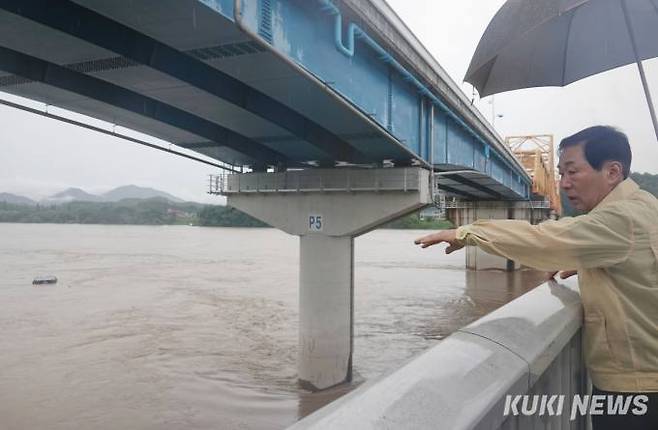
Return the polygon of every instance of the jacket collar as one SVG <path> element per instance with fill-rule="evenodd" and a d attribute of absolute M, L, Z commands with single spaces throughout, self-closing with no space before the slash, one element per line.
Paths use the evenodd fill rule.
<path fill-rule="evenodd" d="M 599 203 L 594 209 L 597 209 L 603 206 L 617 201 L 624 200 L 628 198 L 637 191 L 639 190 L 639 186 L 629 177 L 620 183 L 606 195 L 606 197 L 602 200 Z"/>

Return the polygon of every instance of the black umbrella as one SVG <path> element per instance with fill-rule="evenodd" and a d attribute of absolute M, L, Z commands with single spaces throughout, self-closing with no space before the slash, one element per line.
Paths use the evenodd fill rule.
<path fill-rule="evenodd" d="M 464 80 L 475 86 L 481 97 L 515 89 L 548 86 L 563 86 L 591 75 L 632 63 L 637 63 L 655 131 L 658 140 L 658 123 L 641 60 L 658 57 L 658 0 L 508 0 L 497 13 L 490 23 L 479 43 Z"/>

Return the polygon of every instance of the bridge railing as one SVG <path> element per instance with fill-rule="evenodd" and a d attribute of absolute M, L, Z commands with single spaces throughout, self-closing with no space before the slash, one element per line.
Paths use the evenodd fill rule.
<path fill-rule="evenodd" d="M 348 428 L 372 429 L 585 429 L 585 418 L 579 414 L 570 415 L 574 395 L 586 393 L 586 379 L 581 352 L 581 330 L 582 308 L 575 280 L 569 279 L 563 285 L 551 280 L 473 323 L 457 331 L 405 365 L 386 376 L 368 383 L 298 422 L 290 429 L 325 429 Z M 538 396 L 534 414 L 523 414 L 532 411 L 534 396 Z M 515 396 L 529 395 L 525 404 Z M 558 399 L 547 406 L 552 395 Z"/>
<path fill-rule="evenodd" d="M 477 202 L 461 200 L 446 200 L 443 206 L 447 209 L 477 208 L 487 208 L 487 201 L 479 201 Z M 545 200 L 537 200 L 533 201 L 512 201 L 514 208 L 540 209 L 550 209 L 551 207 L 550 202 Z M 499 201 L 491 202 L 491 208 L 499 208 L 504 205 Z"/>
<path fill-rule="evenodd" d="M 257 172 L 237 174 L 210 175 L 210 194 L 258 193 L 313 192 L 332 192 L 341 191 L 345 192 L 360 191 L 414 191 L 423 189 L 423 178 L 418 167 L 411 168 L 387 168 L 385 175 L 380 173 L 380 169 L 354 169 L 350 168 L 330 169 L 291 170 L 284 172 Z"/>

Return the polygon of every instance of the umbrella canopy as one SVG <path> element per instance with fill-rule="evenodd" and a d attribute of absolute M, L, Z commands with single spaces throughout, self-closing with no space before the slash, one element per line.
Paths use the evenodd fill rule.
<path fill-rule="evenodd" d="M 474 85 L 481 97 L 515 89 L 546 86 L 563 86 L 591 75 L 632 63 L 637 63 L 640 71 L 657 135 L 658 129 L 641 61 L 658 56 L 658 0 L 508 0 L 493 18 L 481 39 L 472 60 L 464 80 Z"/>

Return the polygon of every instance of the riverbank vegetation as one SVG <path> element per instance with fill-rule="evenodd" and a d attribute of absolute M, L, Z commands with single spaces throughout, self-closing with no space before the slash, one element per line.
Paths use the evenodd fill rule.
<path fill-rule="evenodd" d="M 73 202 L 56 205 L 28 205 L 0 202 L 0 222 L 25 223 L 101 224 L 138 225 L 190 225 L 224 227 L 268 227 L 268 225 L 232 207 L 213 205 L 204 205 L 196 203 L 174 203 L 162 198 L 128 199 L 117 202 Z M 401 218 L 385 225 L 381 228 L 404 229 L 438 229 L 451 227 L 450 223 L 443 220 L 421 219 L 418 212 Z"/>
<path fill-rule="evenodd" d="M 194 203 L 173 203 L 161 198 L 143 199 L 128 199 L 117 202 L 73 202 L 55 205 L 45 205 L 41 204 L 33 205 L 22 205 L 0 202 L 0 222 L 33 223 L 68 223 L 91 224 L 126 224 L 147 225 L 182 224 L 197 223 L 197 210 L 201 205 Z"/>
<path fill-rule="evenodd" d="M 152 225 L 188 225 L 230 227 L 268 227 L 266 224 L 234 208 L 216 205 L 206 205 L 190 202 L 175 203 L 160 197 L 146 199 L 125 199 L 118 202 L 73 202 L 62 204 L 39 204 L 35 205 L 23 204 L 16 204 L 0 201 L 0 222 L 27 223 L 54 223 Z M 380 228 L 403 229 L 441 229 L 452 228 L 450 221 L 434 218 L 424 218 L 417 212 L 385 224 Z M 658 197 L 658 175 L 634 173 L 630 176 L 644 189 Z"/>
<path fill-rule="evenodd" d="M 643 189 L 649 192 L 658 198 L 658 174 L 640 173 L 631 173 L 631 178 Z"/>

